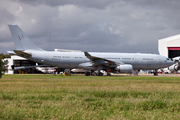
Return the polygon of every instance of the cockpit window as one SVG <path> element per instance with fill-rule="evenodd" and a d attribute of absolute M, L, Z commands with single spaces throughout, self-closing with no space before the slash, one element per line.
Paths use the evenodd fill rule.
<path fill-rule="evenodd" d="M 168 57 L 166 60 L 170 60 Z"/>

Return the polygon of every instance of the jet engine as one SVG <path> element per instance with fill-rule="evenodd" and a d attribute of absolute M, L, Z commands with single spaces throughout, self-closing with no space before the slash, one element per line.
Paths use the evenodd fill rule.
<path fill-rule="evenodd" d="M 175 64 L 169 67 L 170 72 L 171 71 L 176 71 L 180 70 L 180 66 L 179 66 Z"/>
<path fill-rule="evenodd" d="M 122 64 L 124 65 L 120 65 L 116 67 L 115 66 L 115 70 L 120 71 L 122 73 L 132 73 L 133 67 L 132 65 L 128 64 Z"/>

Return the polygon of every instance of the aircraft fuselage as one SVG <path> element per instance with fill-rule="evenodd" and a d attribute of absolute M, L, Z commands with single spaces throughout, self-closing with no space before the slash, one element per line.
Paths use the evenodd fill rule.
<path fill-rule="evenodd" d="M 172 65 L 173 62 L 169 59 L 163 56 L 155 54 L 148 54 L 130 53 L 113 53 L 95 52 L 89 52 L 91 55 L 100 57 L 106 59 L 114 61 L 118 63 L 130 64 L 132 65 L 134 70 L 145 69 L 150 69 L 148 70 L 155 69 L 164 68 L 169 66 Z M 41 63 L 46 64 L 52 66 L 56 66 L 60 68 L 79 68 L 94 69 L 94 66 L 93 68 L 91 62 L 84 54 L 84 52 L 63 52 L 45 51 L 33 51 L 35 52 L 29 51 L 32 53 L 32 57 L 29 58 L 30 60 Z M 85 62 L 86 66 L 81 65 Z M 87 67 L 88 65 L 87 64 L 92 67 Z"/>

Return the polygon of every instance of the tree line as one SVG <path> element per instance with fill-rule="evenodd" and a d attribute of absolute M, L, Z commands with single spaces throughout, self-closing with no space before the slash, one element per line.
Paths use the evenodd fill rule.
<path fill-rule="evenodd" d="M 8 66 L 8 60 L 6 60 L 4 59 L 8 56 L 6 54 L 5 56 L 2 52 L 0 55 L 0 79 L 5 72 L 6 70 L 7 72 Z"/>

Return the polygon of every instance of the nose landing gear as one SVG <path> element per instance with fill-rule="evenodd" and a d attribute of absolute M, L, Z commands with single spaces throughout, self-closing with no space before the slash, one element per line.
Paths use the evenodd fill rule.
<path fill-rule="evenodd" d="M 154 76 L 158 76 L 157 68 L 156 70 L 155 68 L 154 75 Z"/>

